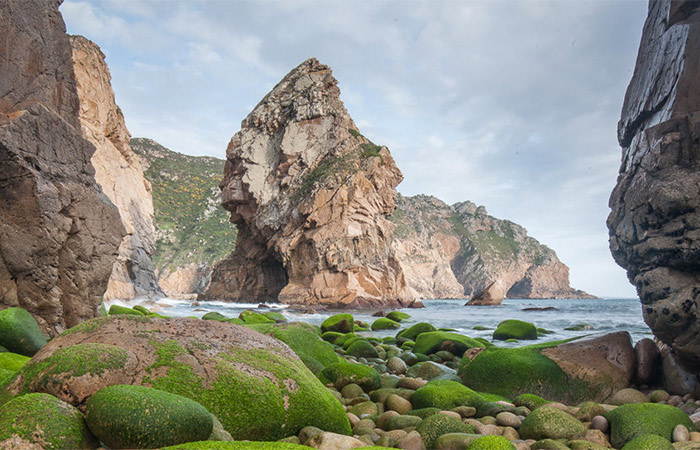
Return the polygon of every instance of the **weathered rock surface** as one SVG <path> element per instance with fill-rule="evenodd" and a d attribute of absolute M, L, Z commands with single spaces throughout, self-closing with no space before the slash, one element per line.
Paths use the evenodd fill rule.
<path fill-rule="evenodd" d="M 618 139 L 623 150 L 620 174 L 610 199 L 611 214 L 608 218 L 611 251 L 616 261 L 627 270 L 629 279 L 636 287 L 643 306 L 644 319 L 656 336 L 669 345 L 677 355 L 679 363 L 694 371 L 700 370 L 700 321 L 697 316 L 700 292 L 700 160 L 698 156 L 700 135 L 700 25 L 700 4 L 695 2 L 663 0 L 650 3 L 634 73 L 626 94 L 618 129 Z"/>
<path fill-rule="evenodd" d="M 468 201 L 450 206 L 432 196 L 419 195 L 412 197 L 398 196 L 396 210 L 390 218 L 397 225 L 393 244 L 408 284 L 424 298 L 453 298 L 474 297 L 499 279 L 502 286 L 504 295 L 510 298 L 594 298 L 587 293 L 570 287 L 568 267 L 559 261 L 555 252 L 528 235 L 524 228 L 510 221 L 498 219 L 488 215 L 485 208 Z"/>
<path fill-rule="evenodd" d="M 68 37 L 56 0 L 28 0 L 19 2 L 0 2 L 0 62 L 2 69 L 0 80 L 0 303 L 4 306 L 21 306 L 36 316 L 45 331 L 52 334 L 97 315 L 97 308 L 108 281 L 124 231 L 118 211 L 96 184 L 90 159 L 95 147 L 81 135 L 79 117 L 79 105 Z"/>
<path fill-rule="evenodd" d="M 119 248 L 119 256 L 113 267 L 107 290 L 104 295 L 105 299 L 130 299 L 138 297 L 163 296 L 156 279 L 151 256 L 154 252 L 155 232 L 153 221 L 153 203 L 150 183 L 145 179 L 140 159 L 130 148 L 128 131 L 121 110 L 116 103 L 110 81 L 111 77 L 104 55 L 96 44 L 81 36 L 71 36 L 72 56 L 80 106 L 80 121 L 83 134 L 96 148 L 91 160 L 94 168 L 96 181 L 101 185 L 103 191 L 118 208 L 126 233 Z"/>
<path fill-rule="evenodd" d="M 505 287 L 500 279 L 498 279 L 490 284 L 483 290 L 472 297 L 466 305 L 476 306 L 485 305 L 500 305 L 505 297 L 506 293 Z"/>
<path fill-rule="evenodd" d="M 417 296 L 406 285 L 403 272 L 391 246 L 393 226 L 386 218 L 395 208 L 396 187 L 403 177 L 386 147 L 376 146 L 360 134 L 340 99 L 336 80 L 328 67 L 311 58 L 293 70 L 262 100 L 242 123 L 241 130 L 232 139 L 228 147 L 224 178 L 221 184 L 223 204 L 238 228 L 237 246 L 233 254 L 216 266 L 204 297 L 237 301 L 279 301 L 284 303 L 346 307 L 375 306 L 408 306 Z"/>

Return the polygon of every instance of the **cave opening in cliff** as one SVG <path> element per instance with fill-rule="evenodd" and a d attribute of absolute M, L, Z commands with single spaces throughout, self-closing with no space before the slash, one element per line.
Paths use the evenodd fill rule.
<path fill-rule="evenodd" d="M 279 294 L 284 287 L 288 284 L 289 278 L 286 270 L 281 261 L 270 255 L 262 262 L 260 267 L 264 281 L 262 285 L 265 286 L 263 293 L 267 302 L 278 302 Z"/>

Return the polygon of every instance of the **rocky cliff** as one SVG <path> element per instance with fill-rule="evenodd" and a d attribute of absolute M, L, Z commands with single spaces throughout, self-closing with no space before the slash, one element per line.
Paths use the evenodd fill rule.
<path fill-rule="evenodd" d="M 329 67 L 310 58 L 290 72 L 255 108 L 244 121 L 227 148 L 227 161 L 221 186 L 223 203 L 238 229 L 238 240 L 234 253 L 216 266 L 204 297 L 241 301 L 279 301 L 285 303 L 309 305 L 320 304 L 337 307 L 388 306 L 408 306 L 416 296 L 406 285 L 403 272 L 391 246 L 393 226 L 386 218 L 395 208 L 396 187 L 403 178 L 388 150 L 371 142 L 360 134 L 340 99 L 337 83 Z"/>
<path fill-rule="evenodd" d="M 130 299 L 138 297 L 151 297 L 163 295 L 156 279 L 151 256 L 154 252 L 155 232 L 153 221 L 153 206 L 150 182 L 145 179 L 140 159 L 132 150 L 129 143 L 130 137 L 121 110 L 116 104 L 110 81 L 111 76 L 102 52 L 97 45 L 81 36 L 71 36 L 72 56 L 80 106 L 80 121 L 83 134 L 96 148 L 91 160 L 94 168 L 96 181 L 101 185 L 103 191 L 118 208 L 126 233 L 119 248 L 119 256 L 113 267 L 104 299 Z"/>
<path fill-rule="evenodd" d="M 700 370 L 700 321 L 698 317 L 698 304 L 700 297 L 700 153 L 700 4 L 696 2 L 660 0 L 650 2 L 634 73 L 626 94 L 618 129 L 618 139 L 623 148 L 621 169 L 616 186 L 610 198 L 611 213 L 608 219 L 611 251 L 616 261 L 627 270 L 629 279 L 636 287 L 642 303 L 644 317 L 654 334 L 674 350 L 682 364 L 694 371 Z"/>
<path fill-rule="evenodd" d="M 221 192 L 218 186 L 224 169 L 224 161 L 216 158 L 190 156 L 171 151 L 151 139 L 135 138 L 130 141 L 132 149 L 142 158 L 146 179 L 152 184 L 155 213 L 156 245 L 153 259 L 160 286 L 170 298 L 202 293 L 208 284 L 213 264 L 229 255 L 235 247 L 236 229 L 229 221 L 229 215 L 221 205 Z"/>
<path fill-rule="evenodd" d="M 467 201 L 449 206 L 435 197 L 419 195 L 412 197 L 399 196 L 396 210 L 390 218 L 397 225 L 393 244 L 409 285 L 417 291 L 422 298 L 455 298 L 472 297 L 494 283 L 499 284 L 509 298 L 593 298 L 588 293 L 570 288 L 568 267 L 559 261 L 555 252 L 528 235 L 524 228 L 510 221 L 497 219 L 487 214 L 486 208 Z"/>
<path fill-rule="evenodd" d="M 82 135 L 79 117 L 79 103 L 73 69 L 70 44 L 56 0 L 0 1 L 0 63 L 2 70 L 0 81 L 0 303 L 4 306 L 21 306 L 34 314 L 48 333 L 53 334 L 97 315 L 97 308 L 108 281 L 124 231 L 117 209 L 96 184 L 90 159 L 95 149 Z"/>

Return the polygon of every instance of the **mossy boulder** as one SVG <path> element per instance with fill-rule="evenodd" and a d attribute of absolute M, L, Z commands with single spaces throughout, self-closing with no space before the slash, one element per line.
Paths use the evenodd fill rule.
<path fill-rule="evenodd" d="M 89 449 L 98 447 L 99 443 L 88 428 L 80 411 L 71 405 L 48 394 L 40 393 L 33 393 L 14 398 L 0 408 L 0 442 L 16 436 L 27 442 L 36 444 L 45 449 Z"/>
<path fill-rule="evenodd" d="M 343 434 L 350 434 L 349 422 L 339 402 L 306 367 L 288 346 L 279 340 L 230 323 L 186 318 L 165 319 L 130 316 L 110 316 L 85 322 L 54 339 L 16 375 L 4 390 L 6 395 L 17 395 L 21 390 L 44 391 L 51 388 L 56 395 L 77 406 L 102 387 L 117 384 L 145 385 L 189 398 L 201 404 L 217 417 L 234 439 L 262 439 L 275 440 L 297 433 L 303 426 L 312 425 L 325 430 Z M 89 345 L 114 348 L 111 358 L 95 357 L 94 352 L 80 359 L 69 357 L 76 347 Z M 109 346 L 104 342 L 115 343 L 119 346 Z M 110 369 L 115 364 L 119 370 Z"/>
<path fill-rule="evenodd" d="M 653 434 L 644 434 L 631 440 L 621 448 L 624 450 L 674 450 L 673 444 L 666 438 Z"/>
<path fill-rule="evenodd" d="M 3 369 L 11 371 L 17 371 L 23 367 L 30 359 L 29 357 L 22 355 L 10 352 L 2 352 L 0 355 L 0 369 Z"/>
<path fill-rule="evenodd" d="M 550 402 L 540 396 L 533 394 L 525 393 L 517 396 L 513 399 L 513 403 L 517 406 L 524 406 L 531 410 L 531 411 Z"/>
<path fill-rule="evenodd" d="M 354 331 L 354 319 L 352 315 L 347 313 L 342 313 L 340 314 L 336 314 L 329 317 L 321 324 L 321 328 L 322 332 L 333 331 L 341 333 L 348 333 Z"/>
<path fill-rule="evenodd" d="M 160 450 L 309 450 L 308 446 L 301 445 L 292 443 L 280 442 L 241 441 L 235 442 L 204 441 L 194 442 L 172 446 L 164 447 Z M 372 447 L 376 449 L 378 447 Z M 369 449 L 369 447 L 364 448 Z"/>
<path fill-rule="evenodd" d="M 333 385 L 337 390 L 341 390 L 346 384 L 354 383 L 360 386 L 366 392 L 380 388 L 381 384 L 381 378 L 378 372 L 371 367 L 364 365 L 344 362 L 340 362 L 327 366 L 317 375 L 322 383 L 328 385 Z"/>
<path fill-rule="evenodd" d="M 90 429 L 103 443 L 112 448 L 152 448 L 208 439 L 214 426 L 212 416 L 201 404 L 185 397 L 145 386 L 114 385 L 103 388 L 90 397 L 86 405 L 85 419 Z"/>
<path fill-rule="evenodd" d="M 264 333 L 282 341 L 290 347 L 313 373 L 317 373 L 328 365 L 334 364 L 340 361 L 331 344 L 325 342 L 313 331 L 308 328 L 304 324 L 294 323 L 286 323 L 275 325 Z"/>
<path fill-rule="evenodd" d="M 471 442 L 468 446 L 466 450 L 516 450 L 516 447 L 507 439 L 501 436 L 483 436 Z"/>
<path fill-rule="evenodd" d="M 463 422 L 459 419 L 455 417 L 441 414 L 435 414 L 424 419 L 416 426 L 416 430 L 421 436 L 426 449 L 431 449 L 435 448 L 435 441 L 441 436 L 448 433 L 467 433 L 471 434 L 475 433 L 474 428 L 470 425 Z"/>
<path fill-rule="evenodd" d="M 584 424 L 571 415 L 556 408 L 546 406 L 538 408 L 530 413 L 523 421 L 518 431 L 520 435 L 523 439 L 532 439 L 536 440 L 545 439 L 558 439 L 562 438 L 567 439 L 584 432 L 587 428 Z"/>
<path fill-rule="evenodd" d="M 202 320 L 210 320 L 225 321 L 229 319 L 229 318 L 222 314 L 218 312 L 214 311 L 211 311 L 206 313 L 202 316 Z"/>
<path fill-rule="evenodd" d="M 417 336 L 413 350 L 414 353 L 422 353 L 428 355 L 441 350 L 447 350 L 456 355 L 461 355 L 468 349 L 479 347 L 484 347 L 484 344 L 472 338 L 455 333 L 440 331 L 434 331 L 430 332 L 423 332 Z"/>
<path fill-rule="evenodd" d="M 244 321 L 245 324 L 259 324 L 276 323 L 276 321 L 263 315 L 254 311 L 246 310 L 239 314 L 239 318 Z"/>
<path fill-rule="evenodd" d="M 679 409 L 666 404 L 644 403 L 631 403 L 616 407 L 604 416 L 610 422 L 610 442 L 614 447 L 619 448 L 634 438 L 646 434 L 654 434 L 662 437 L 670 441 L 672 439 L 673 429 L 678 425 L 683 425 L 690 431 L 696 431 L 695 426 L 686 414 Z"/>
<path fill-rule="evenodd" d="M 12 307 L 0 311 L 0 344 L 11 352 L 27 356 L 32 356 L 45 346 L 47 342 L 38 324 L 32 315 L 27 311 L 18 307 Z"/>
<path fill-rule="evenodd" d="M 322 339 L 327 342 L 331 344 L 335 344 L 339 337 L 344 336 L 344 334 L 336 332 L 330 331 L 322 334 Z"/>
<path fill-rule="evenodd" d="M 429 382 L 424 386 L 415 391 L 412 397 L 412 404 L 415 409 L 433 407 L 445 410 L 450 410 L 456 407 L 465 405 L 476 407 L 483 403 L 483 399 L 475 392 L 471 389 L 457 382 L 448 380 L 435 380 Z"/>
<path fill-rule="evenodd" d="M 385 316 L 386 318 L 396 322 L 402 322 L 402 321 L 410 319 L 412 317 L 408 314 L 400 311 L 391 311 Z"/>
<path fill-rule="evenodd" d="M 371 328 L 373 331 L 398 329 L 401 325 L 400 323 L 391 319 L 385 317 L 383 318 L 378 318 L 372 323 Z"/>
<path fill-rule="evenodd" d="M 354 341 L 348 346 L 347 351 L 347 355 L 358 357 L 372 358 L 376 358 L 379 356 L 377 351 L 375 347 L 368 341 L 364 339 L 358 339 Z"/>
<path fill-rule="evenodd" d="M 431 323 L 420 322 L 415 324 L 408 328 L 397 333 L 396 338 L 415 341 L 415 340 L 421 333 L 438 331 Z"/>
<path fill-rule="evenodd" d="M 525 340 L 532 340 L 537 339 L 537 330 L 534 324 L 516 319 L 511 319 L 500 322 L 498 325 L 492 336 L 496 340 L 506 340 L 510 339 Z"/>
<path fill-rule="evenodd" d="M 128 315 L 145 316 L 144 313 L 135 309 L 124 306 L 114 304 L 110 306 L 108 313 L 110 315 Z"/>

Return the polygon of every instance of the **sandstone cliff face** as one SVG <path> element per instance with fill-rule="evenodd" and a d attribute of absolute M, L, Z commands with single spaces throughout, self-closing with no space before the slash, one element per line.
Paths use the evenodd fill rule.
<path fill-rule="evenodd" d="M 71 48 L 58 7 L 60 2 L 53 0 L 0 1 L 0 63 L 2 70 L 0 81 L 0 303 L 4 306 L 21 306 L 34 314 L 48 333 L 54 334 L 96 315 L 100 297 L 106 288 L 118 247 L 124 233 L 117 210 L 94 181 L 94 168 L 89 162 L 95 147 L 82 137 L 78 116 L 79 106 L 71 58 Z"/>
<path fill-rule="evenodd" d="M 383 306 L 406 306 L 414 300 L 414 294 L 406 286 L 402 270 L 390 245 L 394 226 L 385 218 L 394 210 L 395 188 L 403 177 L 387 149 L 373 144 L 360 134 L 340 99 L 336 81 L 328 67 L 310 58 L 289 73 L 253 110 L 229 144 L 224 178 L 221 184 L 223 204 L 238 228 L 237 246 L 231 257 L 216 266 L 204 297 L 242 301 L 279 301 L 285 303 L 310 305 L 319 304 L 337 307 Z"/>
<path fill-rule="evenodd" d="M 626 94 L 618 130 L 618 138 L 623 150 L 620 174 L 610 200 L 611 213 L 608 219 L 611 251 L 616 261 L 627 270 L 629 279 L 635 284 L 643 306 L 644 319 L 656 335 L 676 352 L 680 362 L 690 370 L 700 370 L 700 322 L 698 318 L 698 303 L 700 294 L 700 124 L 700 5 L 696 2 L 663 0 L 650 2 L 634 73 Z"/>
<path fill-rule="evenodd" d="M 510 221 L 497 219 L 487 214 L 486 209 L 468 201 L 450 206 L 431 196 L 419 195 L 412 197 L 399 196 L 396 210 L 390 219 L 397 225 L 393 244 L 409 285 L 417 291 L 422 298 L 454 298 L 473 297 L 494 283 L 498 284 L 509 298 L 593 298 L 588 293 L 570 288 L 568 268 L 558 260 L 555 252 L 528 235 L 524 228 Z"/>
<path fill-rule="evenodd" d="M 153 222 L 153 204 L 150 184 L 144 177 L 140 159 L 131 149 L 129 143 L 130 136 L 125 124 L 122 112 L 116 104 L 110 82 L 111 76 L 102 52 L 97 45 L 81 36 L 71 36 L 72 56 L 80 106 L 80 121 L 83 134 L 96 148 L 91 160 L 94 168 L 96 181 L 101 185 L 103 191 L 118 208 L 126 233 L 119 248 L 119 256 L 113 267 L 107 290 L 104 295 L 105 299 L 130 299 L 138 297 L 151 297 L 163 295 L 156 279 L 151 258 L 154 251 L 155 233 Z"/>

